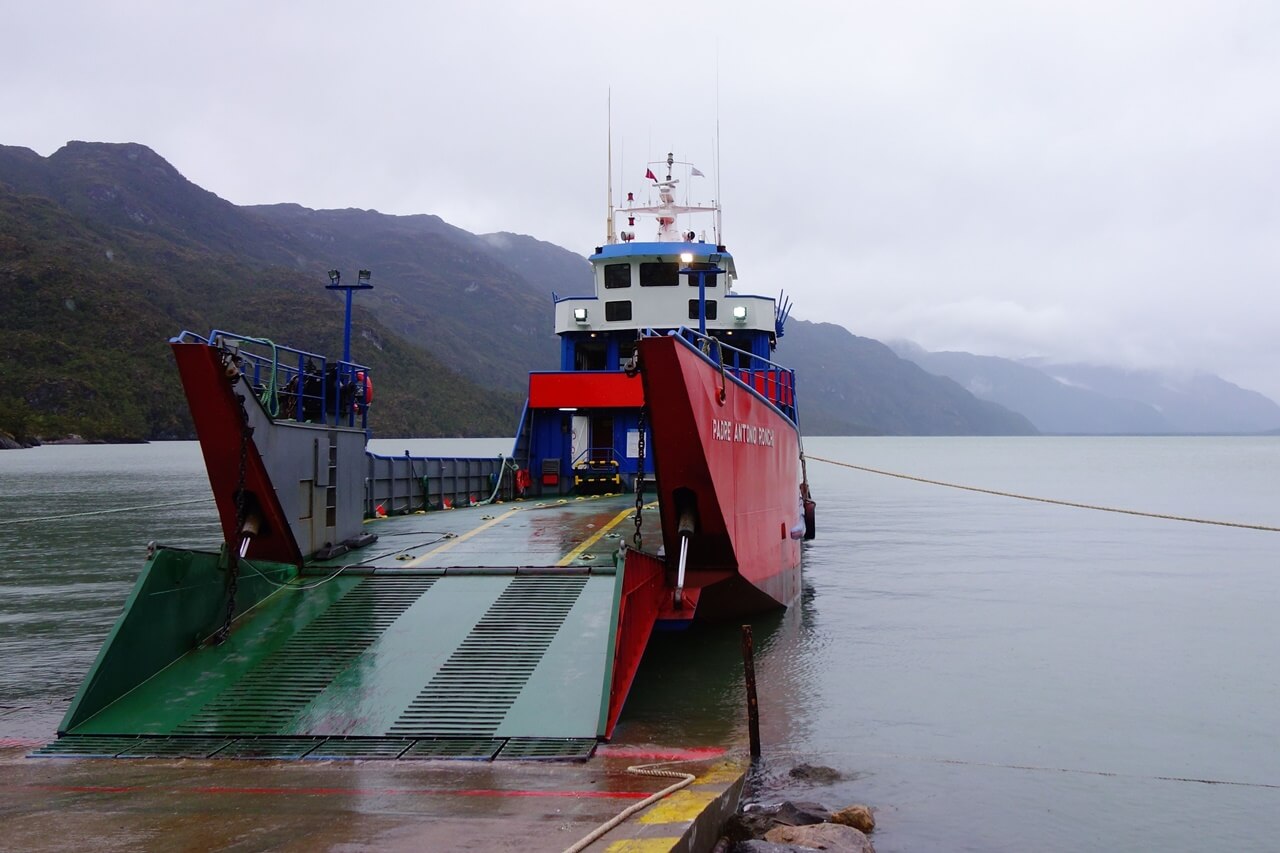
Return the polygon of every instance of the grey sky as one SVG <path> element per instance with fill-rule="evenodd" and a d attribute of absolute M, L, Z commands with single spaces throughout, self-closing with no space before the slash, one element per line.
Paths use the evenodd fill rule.
<path fill-rule="evenodd" d="M 1280 400 L 1280 337 L 1276 329 L 1280 256 L 1280 5 L 1272 2 L 680 3 L 667 6 L 591 2 L 514 3 L 0 2 L 7 68 L 0 76 L 0 143 L 27 146 L 47 155 L 70 139 L 141 142 L 154 148 L 194 182 L 238 204 L 294 201 L 310 207 L 363 207 L 390 213 L 435 213 L 468 230 L 524 232 L 585 254 L 604 239 L 606 91 L 613 93 L 615 194 L 644 190 L 644 162 L 673 150 L 709 175 L 692 181 L 703 201 L 714 196 L 717 81 L 726 241 L 738 260 L 742 291 L 792 294 L 796 317 L 840 323 L 859 335 L 912 338 L 928 348 L 1210 370 Z"/>

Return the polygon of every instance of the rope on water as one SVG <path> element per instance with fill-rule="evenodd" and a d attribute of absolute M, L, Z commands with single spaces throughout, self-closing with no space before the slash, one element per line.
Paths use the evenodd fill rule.
<path fill-rule="evenodd" d="M 820 457 L 809 454 L 807 458 L 833 465 L 889 477 L 991 495 L 1062 506 L 1159 519 L 1273 532 L 1280 532 L 1280 527 L 1165 514 L 1046 498 L 946 482 L 872 468 Z"/>
<path fill-rule="evenodd" d="M 52 516 L 12 519 L 0 521 L 0 526 L 24 523 L 39 522 L 59 521 L 71 518 L 92 516 L 141 510 L 164 508 L 199 503 L 213 502 L 214 498 L 210 497 L 190 500 L 147 505 L 125 507 L 65 514 Z"/>
<path fill-rule="evenodd" d="M 662 762 L 655 764 L 629 766 L 626 772 L 637 775 L 665 778 L 675 778 L 681 780 L 630 806 L 608 821 L 604 823 L 564 851 L 564 853 L 579 853 L 630 817 L 673 793 L 693 783 L 696 779 L 696 775 L 670 770 L 659 770 L 649 769 L 676 762 Z"/>

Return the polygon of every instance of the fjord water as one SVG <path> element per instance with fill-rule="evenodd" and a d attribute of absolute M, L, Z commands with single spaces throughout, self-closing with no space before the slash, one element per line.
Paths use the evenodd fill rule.
<path fill-rule="evenodd" d="M 879 852 L 931 850 L 1272 850 L 1280 836 L 1280 670 L 1275 661 L 1280 609 L 1280 533 L 1069 508 L 939 487 L 840 467 L 819 458 L 995 490 L 1149 512 L 1280 527 L 1280 438 L 808 438 L 809 474 L 818 503 L 818 538 L 805 546 L 805 591 L 798 607 L 754 621 L 764 754 L 754 781 L 759 800 L 809 799 L 835 806 L 864 801 L 877 809 Z M 198 449 L 191 442 L 138 446 L 49 447 L 0 453 L 0 739 L 48 738 L 126 597 L 150 541 L 212 547 L 217 528 Z M 676 745 L 746 742 L 738 627 L 656 636 L 617 731 L 621 740 Z M 380 442 L 380 451 L 480 455 L 509 449 L 509 439 L 447 442 Z M 831 766 L 843 777 L 830 785 L 796 780 L 787 771 L 801 762 Z M 19 523 L 7 522 L 154 504 L 154 509 Z"/>

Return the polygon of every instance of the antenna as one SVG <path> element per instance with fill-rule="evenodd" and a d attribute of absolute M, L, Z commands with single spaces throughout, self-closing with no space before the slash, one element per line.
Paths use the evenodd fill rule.
<path fill-rule="evenodd" d="M 716 93 L 715 104 L 716 118 L 715 151 L 716 196 L 715 203 L 716 210 L 715 217 L 716 245 L 723 245 L 722 216 L 723 205 L 721 193 L 721 166 L 720 143 L 720 66 L 719 37 L 717 34 L 716 45 L 716 62 L 715 85 Z"/>
<path fill-rule="evenodd" d="M 612 171 L 611 112 L 611 86 L 607 96 L 607 146 L 608 150 L 607 161 L 607 198 L 606 243 L 611 244 L 616 243 L 613 201 L 612 196 Z"/>

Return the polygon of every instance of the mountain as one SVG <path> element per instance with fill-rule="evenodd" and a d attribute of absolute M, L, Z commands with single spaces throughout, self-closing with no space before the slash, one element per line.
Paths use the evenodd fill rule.
<path fill-rule="evenodd" d="M 447 365 L 481 385 L 523 394 L 529 369 L 553 369 L 559 366 L 559 342 L 555 339 L 548 283 L 573 288 L 549 267 L 536 281 L 522 274 L 509 248 L 455 227 L 432 215 L 394 216 L 363 210 L 310 210 L 291 203 L 243 208 L 288 247 L 298 269 L 311 271 L 317 281 L 325 280 L 325 270 L 336 267 L 351 276 L 360 268 L 372 269 L 374 289 L 357 295 L 357 301 L 397 334 L 430 350 Z M 556 250 L 575 259 L 590 286 L 589 266 L 584 258 L 560 249 Z M 538 240 L 503 241 L 527 247 Z M 562 258 L 559 269 L 569 266 Z"/>
<path fill-rule="evenodd" d="M 374 289 L 357 294 L 353 319 L 353 355 L 377 373 L 378 393 L 374 422 L 377 435 L 506 435 L 513 430 L 530 369 L 556 369 L 560 346 L 553 333 L 551 294 L 584 294 L 593 287 L 585 257 L 527 236 L 508 233 L 474 235 L 431 215 L 391 216 L 371 210 L 309 210 L 293 203 L 239 207 L 188 181 L 159 155 L 142 145 L 72 142 L 47 158 L 25 148 L 0 147 L 0 430 L 21 435 L 55 437 L 70 433 L 105 440 L 188 437 L 193 433 L 164 341 L 183 328 L 204 332 L 211 326 L 263 336 L 316 352 L 338 352 L 341 335 L 341 296 L 325 289 L 328 270 L 372 269 Z M 806 430 L 812 433 L 976 434 L 1033 432 L 1030 423 L 896 357 L 885 346 L 832 325 L 791 321 L 779 357 L 799 370 Z"/>
<path fill-rule="evenodd" d="M 1127 371 L 1112 367 L 1060 364 L 1031 360 L 1018 361 L 963 352 L 929 352 L 910 342 L 893 342 L 894 351 L 932 373 L 952 379 L 974 395 L 1025 415 L 1042 432 L 1052 434 L 1154 434 L 1257 433 L 1275 428 L 1280 422 L 1280 407 L 1259 393 L 1242 389 L 1213 375 L 1179 377 L 1155 371 Z"/>
<path fill-rule="evenodd" d="M 1280 427 L 1280 405 L 1260 393 L 1242 388 L 1215 375 L 1200 373 L 1191 374 L 1149 370 L 1129 370 L 1095 365 L 1028 362 L 1060 383 L 1117 399 L 1127 399 L 1149 406 L 1160 414 L 1170 425 L 1172 432 L 1198 434 L 1250 434 L 1270 431 Z"/>
<path fill-rule="evenodd" d="M 142 146 L 96 146 L 78 144 L 46 159 L 20 149 L 0 148 L 0 366 L 0 429 L 21 437 L 55 437 L 75 433 L 93 441 L 191 437 L 192 429 L 165 341 L 183 328 L 205 332 L 212 326 L 270 337 L 312 351 L 336 353 L 341 347 L 341 315 L 332 296 L 291 265 L 266 265 L 253 261 L 282 251 L 277 233 L 264 232 L 261 220 L 192 186 Z M 505 434 L 519 409 L 519 397 L 471 384 L 427 350 L 408 343 L 361 308 L 356 310 L 353 325 L 359 346 L 356 355 L 379 376 L 376 430 L 379 435 Z"/>
<path fill-rule="evenodd" d="M 839 325 L 791 319 L 787 324 L 786 333 L 779 345 L 781 360 L 797 370 L 797 384 L 802 402 L 801 415 L 807 433 L 821 434 L 1003 435 L 1036 434 L 1036 428 L 1024 417 L 971 394 L 955 382 L 934 375 L 895 354 L 889 347 L 872 339 L 856 336 Z"/>

